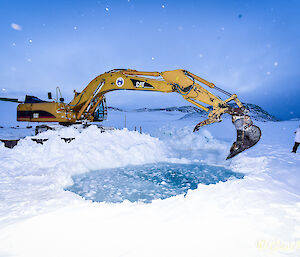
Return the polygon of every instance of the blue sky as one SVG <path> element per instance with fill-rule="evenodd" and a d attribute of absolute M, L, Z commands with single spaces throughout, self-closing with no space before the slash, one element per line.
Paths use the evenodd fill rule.
<path fill-rule="evenodd" d="M 0 0 L 0 93 L 0 97 L 23 97 L 26 93 L 46 98 L 48 90 L 54 92 L 59 85 L 65 98 L 71 100 L 73 89 L 80 91 L 96 76 L 113 68 L 129 68 L 150 71 L 160 71 L 184 68 L 214 83 L 218 86 L 232 93 L 236 93 L 242 101 L 258 104 L 280 118 L 287 119 L 300 116 L 299 98 L 300 94 L 300 14 L 300 1 L 168 1 L 117 0 L 113 1 L 32 1 L 16 1 Z M 177 106 L 189 104 L 178 95 L 143 92 L 119 92 L 107 94 L 108 105 L 128 108 Z"/>

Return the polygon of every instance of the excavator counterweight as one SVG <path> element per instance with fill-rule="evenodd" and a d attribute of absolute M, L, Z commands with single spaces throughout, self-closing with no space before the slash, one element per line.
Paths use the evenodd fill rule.
<path fill-rule="evenodd" d="M 208 118 L 195 126 L 194 131 L 199 130 L 202 126 L 221 121 L 221 116 L 225 113 L 232 115 L 232 121 L 237 130 L 237 140 L 233 144 L 227 159 L 231 158 L 256 144 L 259 140 L 261 136 L 261 132 L 259 128 L 253 124 L 244 107 L 236 95 L 231 94 L 200 77 L 188 71 L 180 69 L 176 70 L 160 72 L 149 72 L 126 69 L 115 69 L 98 76 L 89 83 L 81 93 L 74 91 L 75 94 L 73 100 L 69 103 L 64 103 L 62 96 L 59 100 L 48 102 L 32 97 L 27 97 L 24 103 L 19 104 L 17 110 L 17 120 L 31 122 L 58 122 L 65 125 L 74 124 L 80 122 L 87 121 L 91 122 L 104 120 L 106 117 L 106 107 L 105 94 L 112 91 L 119 90 L 156 91 L 168 93 L 175 92 L 179 94 L 186 100 L 209 113 Z M 208 91 L 204 86 L 216 90 L 229 97 L 225 101 Z M 228 102 L 235 101 L 237 108 L 233 108 Z"/>

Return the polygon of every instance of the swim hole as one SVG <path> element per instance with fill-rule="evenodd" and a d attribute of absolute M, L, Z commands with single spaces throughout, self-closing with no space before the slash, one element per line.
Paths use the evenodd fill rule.
<path fill-rule="evenodd" d="M 165 199 L 180 194 L 184 194 L 190 189 L 192 190 L 197 188 L 199 184 L 215 184 L 221 181 L 224 182 L 230 179 L 242 179 L 244 175 L 219 166 L 214 166 L 199 164 L 185 164 L 163 163 L 151 164 L 134 166 L 130 166 L 119 168 L 97 170 L 78 175 L 72 177 L 74 184 L 64 190 L 73 192 L 88 200 L 96 202 L 104 202 L 115 203 L 127 200 L 131 202 L 142 202 L 149 203 L 155 199 Z"/>

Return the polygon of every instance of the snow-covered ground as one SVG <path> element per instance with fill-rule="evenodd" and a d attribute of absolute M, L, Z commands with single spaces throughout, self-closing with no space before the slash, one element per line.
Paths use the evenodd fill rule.
<path fill-rule="evenodd" d="M 268 122 L 256 122 L 263 134 L 261 141 L 255 146 L 229 161 L 225 161 L 236 132 L 229 119 L 225 119 L 222 123 L 205 127 L 197 133 L 192 133 L 193 126 L 199 121 L 192 119 L 180 119 L 185 114 L 178 112 L 126 112 L 110 111 L 108 120 L 103 125 L 123 128 L 126 120 L 127 129 L 118 130 L 102 133 L 93 125 L 81 133 L 72 128 L 66 128 L 61 131 L 46 132 L 50 139 L 42 145 L 36 144 L 28 138 L 22 139 L 15 148 L 10 149 L 0 146 L 0 256 L 139 256 L 231 256 L 300 256 L 300 153 L 292 154 L 294 131 L 300 121 Z M 73 184 L 72 176 L 92 171 L 138 165 L 156 165 L 160 163 L 183 164 L 193 164 L 217 166 L 244 174 L 243 178 L 232 178 L 226 181 L 207 185 L 199 184 L 198 188 L 172 197 L 154 200 L 150 203 L 124 201 L 123 203 L 95 202 L 82 198 L 78 194 L 65 190 Z M 70 143 L 64 143 L 59 137 L 69 135 L 77 138 Z M 0 129 L 0 133 L 13 135 L 21 130 Z M 143 133 L 134 130 L 135 126 L 138 131 L 141 125 Z"/>

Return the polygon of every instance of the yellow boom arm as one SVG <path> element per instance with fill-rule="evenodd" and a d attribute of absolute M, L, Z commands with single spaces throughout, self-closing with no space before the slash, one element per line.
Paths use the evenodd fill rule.
<path fill-rule="evenodd" d="M 161 72 L 144 72 L 133 70 L 113 70 L 97 77 L 89 83 L 85 89 L 81 93 L 76 95 L 72 101 L 67 106 L 70 112 L 76 113 L 76 120 L 80 120 L 85 119 L 93 121 L 92 113 L 94 109 L 88 106 L 94 106 L 105 93 L 116 90 L 132 90 L 155 91 L 168 93 L 175 92 L 179 93 L 184 99 L 188 101 L 207 112 L 209 112 L 209 118 L 202 125 L 208 124 L 219 121 L 222 114 L 231 112 L 231 108 L 227 103 L 233 99 L 239 107 L 243 108 L 242 104 L 238 99 L 236 95 L 232 95 L 218 88 L 213 84 L 185 70 L 177 70 Z M 224 101 L 214 95 L 204 88 L 200 83 L 209 87 L 214 88 L 230 96 L 229 98 Z M 204 104 L 212 106 L 212 110 L 211 110 L 203 105 Z"/>

